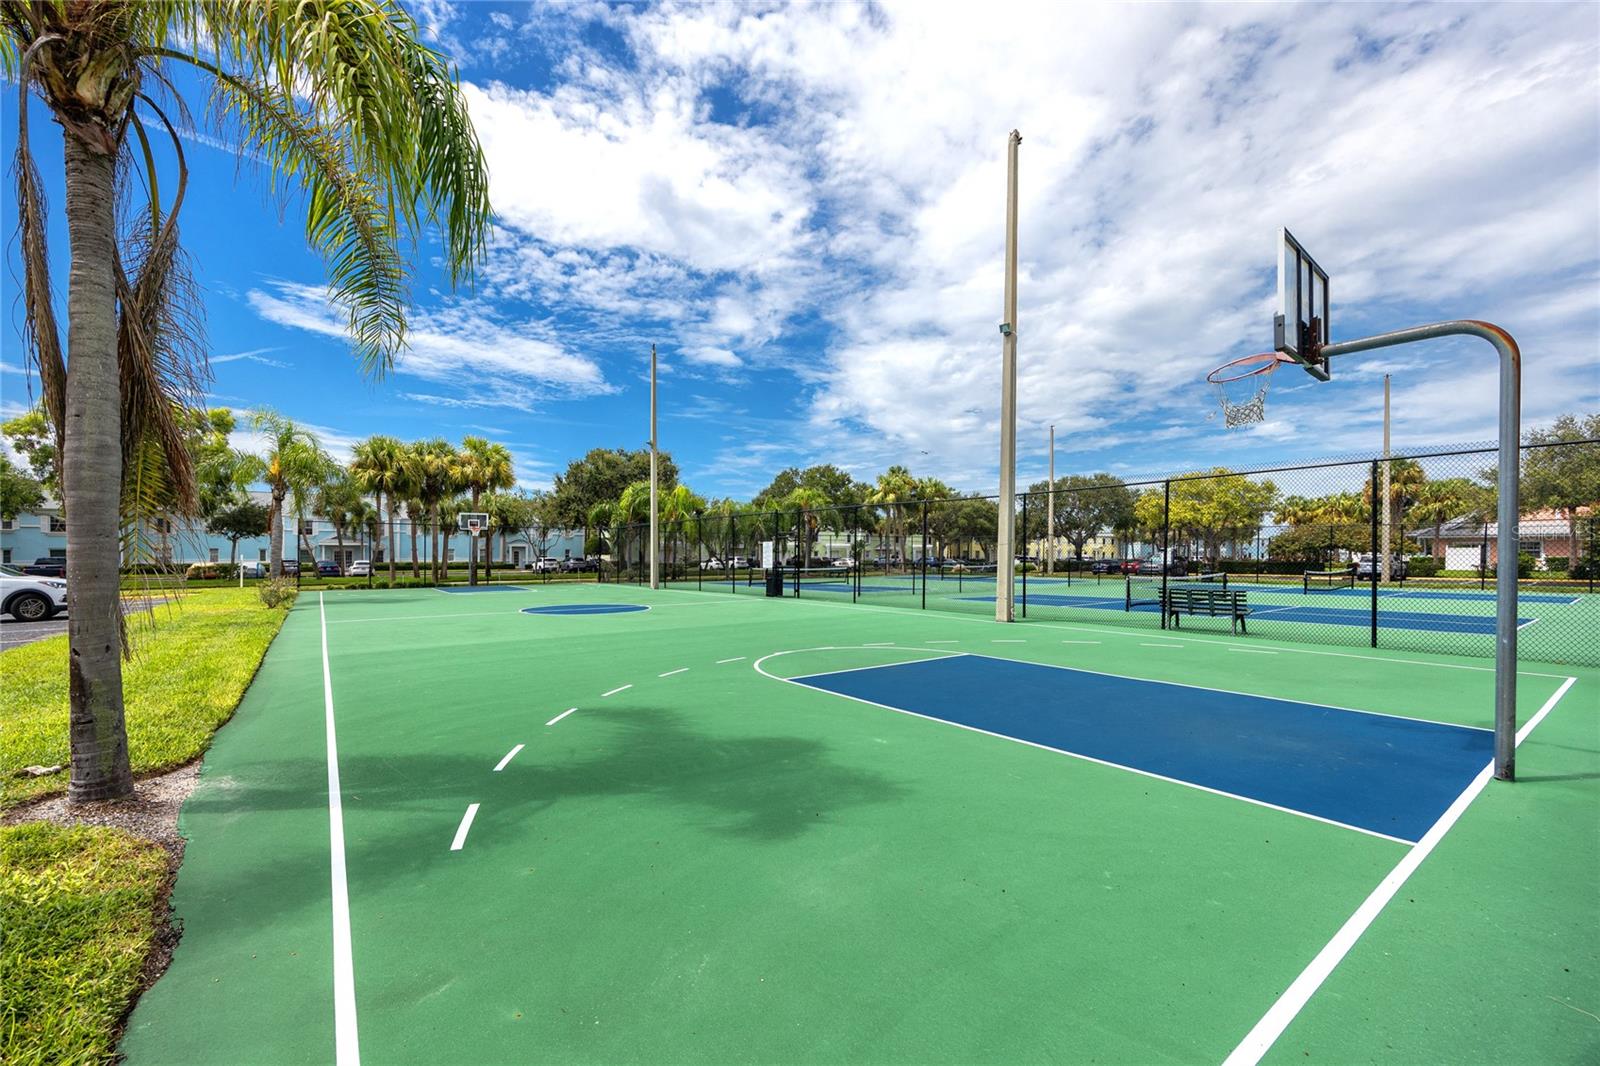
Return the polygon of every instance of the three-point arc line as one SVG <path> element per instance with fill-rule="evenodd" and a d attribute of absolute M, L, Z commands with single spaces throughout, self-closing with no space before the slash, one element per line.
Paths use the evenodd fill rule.
<path fill-rule="evenodd" d="M 606 692 L 602 694 L 602 698 L 611 696 L 617 694 L 633 687 L 632 684 L 626 684 Z"/>
<path fill-rule="evenodd" d="M 715 663 L 718 665 L 742 661 L 747 657 L 740 656 L 742 657 L 737 657 L 719 660 Z"/>
<path fill-rule="evenodd" d="M 493 769 L 493 772 L 501 772 L 508 763 L 524 748 L 525 744 L 519 743 L 512 748 L 499 762 Z"/>
<path fill-rule="evenodd" d="M 547 726 L 552 726 L 558 723 L 563 719 L 576 711 L 578 707 L 572 707 L 546 722 Z"/>
<path fill-rule="evenodd" d="M 456 851 L 462 850 L 466 838 L 480 805 L 472 802 L 467 808 L 449 850 Z"/>
<path fill-rule="evenodd" d="M 668 677 L 688 671 L 689 668 L 685 667 L 665 672 L 658 675 L 659 678 L 663 678 Z"/>

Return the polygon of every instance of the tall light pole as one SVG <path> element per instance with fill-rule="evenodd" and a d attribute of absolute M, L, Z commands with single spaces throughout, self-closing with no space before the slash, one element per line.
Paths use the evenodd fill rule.
<path fill-rule="evenodd" d="M 651 353 L 650 396 L 650 457 L 649 574 L 650 588 L 659 589 L 658 473 L 657 404 L 657 361 L 656 346 L 652 344 Z"/>
<path fill-rule="evenodd" d="M 999 512 L 997 544 L 996 621 L 1014 621 L 1014 593 L 1013 582 L 1015 514 L 1017 278 L 1017 226 L 1018 150 L 1022 135 L 1014 129 L 1008 137 L 1005 271 L 1004 276 L 1004 317 L 999 329 L 1003 338 Z"/>
<path fill-rule="evenodd" d="M 1047 489 L 1047 515 L 1046 532 L 1047 556 L 1045 570 L 1047 574 L 1053 573 L 1053 564 L 1056 552 L 1056 546 L 1054 530 L 1054 498 L 1055 486 L 1054 463 L 1055 456 L 1054 439 L 1054 428 L 1052 423 L 1049 428 L 1049 459 Z"/>
<path fill-rule="evenodd" d="M 1393 509 L 1391 502 L 1391 465 L 1389 461 L 1391 452 L 1390 436 L 1391 422 L 1390 391 L 1390 375 L 1385 373 L 1383 385 L 1383 431 L 1382 452 L 1384 461 L 1382 468 L 1382 504 L 1383 508 L 1381 534 L 1381 581 L 1386 584 L 1391 581 L 1391 517 Z"/>

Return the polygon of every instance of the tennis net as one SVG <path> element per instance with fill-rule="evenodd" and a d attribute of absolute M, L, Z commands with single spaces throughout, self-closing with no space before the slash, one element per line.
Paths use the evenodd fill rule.
<path fill-rule="evenodd" d="M 1308 593 L 1314 590 L 1327 590 L 1354 587 L 1356 571 L 1353 567 L 1339 570 L 1308 570 L 1303 573 L 1303 592 Z"/>

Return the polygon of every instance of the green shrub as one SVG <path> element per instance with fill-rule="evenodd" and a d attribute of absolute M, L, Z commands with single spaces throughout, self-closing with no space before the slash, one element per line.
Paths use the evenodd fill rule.
<path fill-rule="evenodd" d="M 262 603 L 269 608 L 273 608 L 292 603 L 298 591 L 294 581 L 289 578 L 273 578 L 262 581 L 258 588 L 258 593 Z"/>
<path fill-rule="evenodd" d="M 1441 561 L 1430 555 L 1418 555 L 1407 558 L 1407 573 L 1409 577 L 1429 577 L 1436 576 L 1442 568 Z"/>
<path fill-rule="evenodd" d="M 1546 562 L 1547 570 L 1555 572 L 1565 572 L 1569 570 L 1570 557 L 1566 556 L 1546 556 Z"/>
<path fill-rule="evenodd" d="M 1535 559 L 1530 553 L 1519 553 L 1517 563 L 1517 576 L 1520 578 L 1528 578 L 1532 576 L 1535 568 Z"/>

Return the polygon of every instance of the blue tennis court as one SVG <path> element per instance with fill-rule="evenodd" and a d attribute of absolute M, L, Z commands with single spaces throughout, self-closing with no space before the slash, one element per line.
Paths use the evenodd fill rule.
<path fill-rule="evenodd" d="M 1487 730 L 969 654 L 953 654 L 944 658 L 790 678 L 794 683 L 897 710 L 1164 777 L 1409 842 L 1417 842 L 1492 758 L 1493 734 Z"/>
<path fill-rule="evenodd" d="M 1397 611 L 1390 606 L 1379 614 L 1379 629 L 1494 635 L 1496 621 L 1494 615 L 1471 615 L 1428 612 Z M 1372 624 L 1370 608 L 1338 607 L 1315 605 L 1252 605 L 1248 621 L 1291 621 L 1330 625 L 1368 627 Z M 1123 611 L 1127 609 L 1125 598 L 1093 598 L 1049 593 L 1037 594 L 1030 592 L 1027 599 L 1030 605 L 1058 607 L 1075 607 Z M 1133 611 L 1156 613 L 1158 608 L 1152 603 L 1134 605 Z M 962 597 L 977 602 L 993 602 L 995 597 Z M 1519 629 L 1533 622 L 1535 618 L 1518 618 Z"/>

